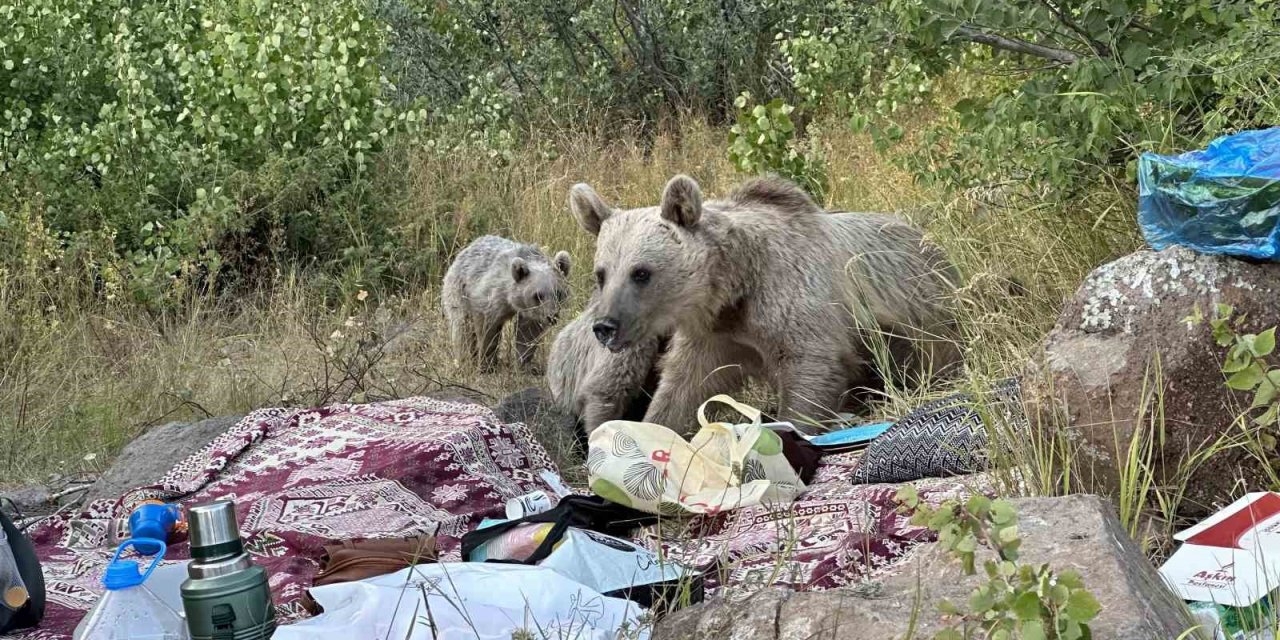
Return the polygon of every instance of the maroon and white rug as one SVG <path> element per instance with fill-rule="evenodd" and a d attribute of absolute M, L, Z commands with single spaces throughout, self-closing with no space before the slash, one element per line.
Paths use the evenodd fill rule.
<path fill-rule="evenodd" d="M 48 607 L 41 627 L 10 636 L 27 640 L 66 640 L 99 598 L 102 574 L 133 506 L 150 497 L 192 505 L 216 499 L 234 499 L 242 537 L 254 561 L 267 569 L 280 623 L 306 616 L 298 601 L 315 576 L 324 545 L 342 540 L 436 533 L 442 561 L 457 561 L 461 536 L 487 517 L 501 517 L 507 500 L 539 489 L 553 496 L 560 480 L 555 465 L 524 424 L 501 424 L 491 411 L 477 405 L 414 398 L 366 405 L 338 405 L 317 409 L 265 409 L 254 412 L 196 454 L 177 464 L 157 486 L 134 490 L 119 499 L 95 502 L 83 514 L 59 516 L 36 525 L 30 532 L 46 574 Z M 664 550 L 667 557 L 707 570 L 709 591 L 731 597 L 768 586 L 805 590 L 850 586 L 890 566 L 912 547 L 931 538 L 928 531 L 910 525 L 894 508 L 895 485 L 851 485 L 857 453 L 825 457 L 809 489 L 790 505 L 773 509 L 757 507 L 662 524 L 638 532 L 638 542 Z M 989 489 L 982 475 L 961 479 L 916 482 L 923 500 L 933 502 Z M 190 557 L 184 540 L 172 543 L 167 558 L 178 560 Z"/>
<path fill-rule="evenodd" d="M 667 558 L 706 572 L 706 593 L 731 598 L 746 597 L 763 588 L 781 588 L 804 591 L 857 586 L 889 570 L 912 548 L 937 537 L 926 528 L 912 525 L 907 516 L 898 512 L 895 497 L 902 485 L 878 484 L 850 484 L 861 452 L 824 456 L 812 482 L 793 503 L 783 506 L 756 506 L 723 513 L 660 523 L 642 531 L 640 542 L 650 549 L 661 550 Z M 980 474 L 955 478 L 935 478 L 913 481 L 923 502 L 935 506 L 952 498 L 966 498 L 976 492 L 991 494 L 993 478 Z"/>
<path fill-rule="evenodd" d="M 100 595 L 102 573 L 117 545 L 117 533 L 135 504 L 151 497 L 191 505 L 222 498 L 235 500 L 240 529 L 254 561 L 266 568 L 281 623 L 305 616 L 297 600 L 310 585 L 325 544 L 346 539 L 406 536 L 437 531 L 443 560 L 457 560 L 460 537 L 486 517 L 501 516 L 506 500 L 536 490 L 553 491 L 542 476 L 559 472 L 525 425 L 502 423 L 485 407 L 419 398 L 363 405 L 339 405 L 316 409 L 268 409 L 256 411 L 194 455 L 176 465 L 159 485 L 130 492 L 117 501 L 97 501 L 82 514 L 46 520 L 29 531 L 45 571 L 48 606 L 41 627 L 11 636 L 31 640 L 66 640 Z M 173 543 L 165 557 L 176 560 L 190 558 L 186 541 Z"/>

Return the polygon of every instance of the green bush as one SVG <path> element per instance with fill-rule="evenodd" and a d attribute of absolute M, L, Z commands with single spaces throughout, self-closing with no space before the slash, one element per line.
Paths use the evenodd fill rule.
<path fill-rule="evenodd" d="M 752 104 L 750 93 L 742 93 L 734 103 L 738 109 L 737 122 L 730 128 L 729 157 L 739 171 L 750 174 L 776 174 L 796 182 L 808 191 L 819 201 L 824 201 L 828 186 L 825 167 L 819 154 L 802 147 L 796 139 L 796 127 L 790 116 L 795 108 L 778 98 L 764 104 Z"/>
<path fill-rule="evenodd" d="M 406 228 L 448 230 L 451 225 L 405 220 L 409 150 L 433 152 L 438 161 L 463 156 L 506 167 L 525 146 L 593 128 L 608 136 L 622 130 L 653 136 L 669 118 L 699 117 L 732 125 L 728 154 L 743 173 L 774 172 L 796 180 L 821 199 L 829 188 L 825 165 L 809 123 L 833 113 L 870 132 L 882 147 L 912 139 L 913 149 L 896 155 L 921 179 L 959 188 L 994 183 L 1021 185 L 1038 197 L 1048 185 L 1068 195 L 1106 181 L 1123 186 L 1138 151 L 1195 147 L 1214 135 L 1280 120 L 1271 61 L 1279 52 L 1277 5 L 1249 0 L 1126 0 L 1072 3 L 1031 0 L 907 0 L 882 4 L 839 0 L 731 1 L 625 0 L 610 3 L 490 0 L 230 0 L 88 0 L 0 1 L 0 166 L 0 226 L 24 206 L 36 211 L 60 251 L 85 270 L 95 290 L 160 306 L 191 292 L 255 283 L 285 263 L 316 267 L 336 281 L 398 283 L 436 273 L 441 252 L 464 238 L 405 239 Z M 942 116 L 908 139 L 905 115 L 957 93 Z M 753 105 L 743 94 L 775 98 Z"/>
<path fill-rule="evenodd" d="M 313 237 L 351 234 L 347 219 L 317 219 L 320 204 L 363 173 L 388 140 L 424 117 L 422 111 L 390 104 L 391 85 L 382 70 L 388 38 L 386 25 L 372 17 L 362 0 L 275 0 L 146 2 L 138 0 L 50 1 L 44 2 L 0 2 L 0 18 L 10 27 L 0 38 L 0 187 L 15 193 L 41 195 L 46 223 L 76 245 L 105 234 L 115 247 L 115 264 L 104 272 L 141 301 L 156 302 L 181 290 L 183 284 L 203 284 L 223 268 L 218 246 L 229 235 L 249 233 L 265 214 L 284 218 L 284 226 L 297 226 L 289 216 L 307 214 Z M 233 186 L 263 180 L 243 175 L 280 162 L 325 165 L 308 207 L 272 213 L 274 193 L 245 201 Z M 292 175 L 303 182 L 317 178 Z"/>
<path fill-rule="evenodd" d="M 850 51 L 862 52 L 868 41 L 879 43 L 881 65 L 902 67 L 927 77 L 958 71 L 983 79 L 952 104 L 952 116 L 926 133 L 911 166 L 920 177 L 959 187 L 1005 180 L 1072 191 L 1108 180 L 1118 184 L 1132 184 L 1133 164 L 1141 151 L 1195 148 L 1225 132 L 1274 124 L 1279 111 L 1272 61 L 1280 50 L 1274 31 L 1280 14 L 1275 3 L 1244 0 L 1118 0 L 1110 2 L 1051 2 L 1036 0 L 914 0 L 882 4 Z M 894 123 L 893 108 L 919 95 L 920 85 L 913 79 L 881 86 L 878 99 L 863 101 L 857 124 L 866 125 L 886 143 L 902 137 Z"/>

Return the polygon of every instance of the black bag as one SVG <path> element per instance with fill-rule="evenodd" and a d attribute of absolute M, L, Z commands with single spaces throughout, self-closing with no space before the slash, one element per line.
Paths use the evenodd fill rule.
<path fill-rule="evenodd" d="M 26 604 L 14 611 L 0 605 L 0 634 L 36 626 L 40 623 L 44 615 L 46 596 L 42 571 L 31 540 L 17 528 L 6 514 L 0 509 L 0 525 L 3 529 L 18 572 L 28 592 L 29 598 Z"/>
<path fill-rule="evenodd" d="M 597 496 L 570 495 L 564 498 L 551 510 L 471 531 L 463 536 L 461 553 L 464 561 L 470 561 L 475 551 L 484 544 L 524 524 L 541 524 L 552 523 L 553 527 L 532 554 L 522 560 L 486 560 L 490 562 L 535 565 L 546 559 L 571 528 L 597 532 L 617 538 L 622 538 L 638 527 L 646 526 L 657 522 L 659 516 L 613 503 Z M 704 580 L 700 574 L 688 579 L 634 585 L 628 588 L 605 592 L 604 596 L 625 598 L 652 610 L 658 615 L 679 607 L 681 596 L 688 595 L 689 604 L 701 602 L 704 596 Z M 610 545 L 617 547 L 616 540 Z"/>

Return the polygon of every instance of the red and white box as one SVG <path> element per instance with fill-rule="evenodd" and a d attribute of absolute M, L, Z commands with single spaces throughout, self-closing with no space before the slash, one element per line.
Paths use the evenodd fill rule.
<path fill-rule="evenodd" d="M 1280 494 L 1271 492 L 1249 493 L 1202 522 L 1174 536 L 1184 544 L 1160 568 L 1161 577 L 1185 600 L 1246 608 L 1280 587 Z"/>

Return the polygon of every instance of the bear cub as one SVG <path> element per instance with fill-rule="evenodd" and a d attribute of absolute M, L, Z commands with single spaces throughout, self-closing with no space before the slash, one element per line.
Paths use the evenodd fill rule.
<path fill-rule="evenodd" d="M 487 234 L 474 241 L 459 253 L 445 275 L 442 293 L 442 304 L 448 324 L 455 357 L 462 362 L 478 364 L 481 371 L 492 371 L 497 367 L 498 348 L 504 326 L 514 318 L 515 324 L 517 359 L 523 368 L 534 371 L 537 367 L 533 361 L 539 341 L 548 328 L 554 325 L 569 292 L 567 279 L 570 269 L 570 255 L 562 250 L 550 259 L 538 247 Z"/>

